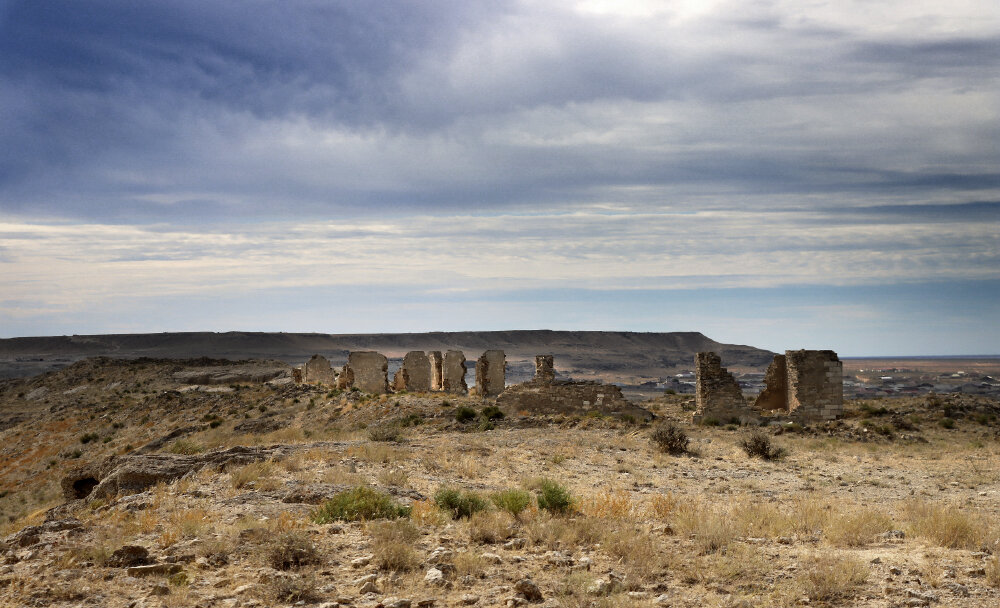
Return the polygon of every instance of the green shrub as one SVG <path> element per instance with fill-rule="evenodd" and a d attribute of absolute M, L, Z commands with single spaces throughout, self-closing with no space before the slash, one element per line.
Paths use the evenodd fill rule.
<path fill-rule="evenodd" d="M 466 406 L 461 406 L 455 412 L 455 419 L 460 423 L 465 423 L 470 422 L 476 419 L 477 415 L 474 409 Z"/>
<path fill-rule="evenodd" d="M 486 500 L 478 494 L 474 492 L 467 492 L 453 487 L 445 486 L 438 489 L 434 496 L 434 500 L 438 507 L 450 513 L 454 519 L 470 517 L 473 513 L 485 510 L 488 505 Z"/>
<path fill-rule="evenodd" d="M 178 439 L 169 447 L 167 451 L 174 454 L 189 455 L 196 454 L 204 451 L 205 450 L 204 446 L 194 441 L 182 439 Z"/>
<path fill-rule="evenodd" d="M 946 429 L 955 429 L 955 421 L 953 418 L 947 417 L 939 421 L 940 426 Z"/>
<path fill-rule="evenodd" d="M 681 455 L 687 453 L 689 444 L 689 439 L 686 433 L 678 426 L 672 422 L 668 422 L 656 426 L 651 433 L 650 439 L 660 451 L 672 455 Z"/>
<path fill-rule="evenodd" d="M 740 446 L 749 457 L 758 457 L 769 461 L 782 459 L 788 452 L 783 448 L 773 446 L 769 436 L 761 432 L 753 432 L 741 439 Z"/>
<path fill-rule="evenodd" d="M 503 419 L 506 415 L 496 406 L 491 405 L 483 408 L 481 415 L 482 419 L 487 421 L 491 421 Z"/>
<path fill-rule="evenodd" d="M 538 508 L 557 514 L 564 514 L 569 513 L 572 509 L 572 497 L 567 488 L 552 480 L 546 479 L 542 479 L 539 483 L 537 499 Z"/>
<path fill-rule="evenodd" d="M 85 433 L 79 439 L 82 444 L 86 444 L 96 440 L 100 437 L 97 433 Z"/>
<path fill-rule="evenodd" d="M 349 490 L 340 492 L 327 501 L 312 514 L 312 520 L 318 524 L 324 524 L 336 521 L 353 521 L 377 519 L 391 519 L 409 516 L 410 508 L 396 503 L 389 495 L 365 486 L 359 486 Z"/>
<path fill-rule="evenodd" d="M 529 493 L 525 491 L 516 489 L 509 489 L 493 493 L 490 498 L 493 503 L 500 509 L 509 513 L 516 518 L 530 505 L 531 497 Z"/>

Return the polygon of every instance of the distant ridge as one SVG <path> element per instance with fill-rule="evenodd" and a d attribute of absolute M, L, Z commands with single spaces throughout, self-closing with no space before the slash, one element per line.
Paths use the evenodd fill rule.
<path fill-rule="evenodd" d="M 316 353 L 326 356 L 336 365 L 342 364 L 350 350 L 377 350 L 391 357 L 400 357 L 410 350 L 461 350 L 473 361 L 486 349 L 504 349 L 514 369 L 524 368 L 519 362 L 532 361 L 535 354 L 554 354 L 558 371 L 578 376 L 628 380 L 658 378 L 678 370 L 692 368 L 695 352 L 710 350 L 719 353 L 727 367 L 762 368 L 771 360 L 772 352 L 748 346 L 719 343 L 698 332 L 643 333 L 638 332 L 525 330 L 378 334 L 337 334 L 258 332 L 196 332 L 55 336 L 0 339 L 0 376 L 21 376 L 57 368 L 67 363 L 92 356 L 172 358 L 207 357 L 237 359 L 276 358 L 296 365 Z"/>

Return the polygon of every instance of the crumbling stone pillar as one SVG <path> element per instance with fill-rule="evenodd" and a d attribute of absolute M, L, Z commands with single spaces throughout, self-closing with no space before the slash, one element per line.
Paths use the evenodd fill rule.
<path fill-rule="evenodd" d="M 423 351 L 410 351 L 404 357 L 402 367 L 395 373 L 393 386 L 394 390 L 402 390 L 424 392 L 429 391 L 431 384 L 431 367 L 430 360 Z"/>
<path fill-rule="evenodd" d="M 336 386 L 337 390 L 348 390 L 354 386 L 354 373 L 348 362 L 344 366 L 337 379 Z"/>
<path fill-rule="evenodd" d="M 713 420 L 724 423 L 736 419 L 742 422 L 757 418 L 755 413 L 747 407 L 742 391 L 737 381 L 726 369 L 721 367 L 721 359 L 715 352 L 701 352 L 696 355 L 695 363 L 696 371 L 696 410 L 694 416 L 694 422 Z"/>
<path fill-rule="evenodd" d="M 353 386 L 364 392 L 382 394 L 389 392 L 387 368 L 388 370 L 388 359 L 383 355 L 373 351 L 354 351 L 349 354 L 348 364 L 353 372 Z"/>
<path fill-rule="evenodd" d="M 462 351 L 454 350 L 448 350 L 444 356 L 442 372 L 442 389 L 446 392 L 465 395 L 469 391 L 465 378 L 467 372 L 466 359 Z"/>
<path fill-rule="evenodd" d="M 554 363 L 554 359 L 553 355 L 537 355 L 535 358 L 535 374 L 534 381 L 538 383 L 551 383 L 555 380 Z"/>
<path fill-rule="evenodd" d="M 775 355 L 772 361 L 766 370 L 764 379 L 765 387 L 757 397 L 753 404 L 753 408 L 764 411 L 788 410 L 787 391 L 787 382 L 786 359 L 785 355 Z"/>
<path fill-rule="evenodd" d="M 292 368 L 291 374 L 293 383 L 299 384 L 303 382 L 303 369 L 300 367 Z"/>
<path fill-rule="evenodd" d="M 439 391 L 443 389 L 443 357 L 441 351 L 431 351 L 427 353 L 431 371 L 430 391 Z"/>
<path fill-rule="evenodd" d="M 476 369 L 476 384 L 477 394 L 482 397 L 499 395 L 505 389 L 505 354 L 503 350 L 488 350 L 478 359 Z"/>
<path fill-rule="evenodd" d="M 797 350 L 785 352 L 787 372 L 787 398 L 789 413 L 793 418 L 806 422 L 811 422 L 836 419 L 843 413 L 843 379 L 842 363 L 833 350 Z"/>
<path fill-rule="evenodd" d="M 335 375 L 329 361 L 321 355 L 315 354 L 305 363 L 302 369 L 302 378 L 305 383 L 318 383 L 331 385 L 335 385 Z"/>

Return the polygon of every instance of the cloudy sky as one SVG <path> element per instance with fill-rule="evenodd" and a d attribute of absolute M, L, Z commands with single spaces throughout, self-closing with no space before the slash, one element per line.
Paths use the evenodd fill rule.
<path fill-rule="evenodd" d="M 546 328 L 702 332 L 718 340 L 772 348 L 833 348 L 843 355 L 1000 354 L 1000 4 L 996 0 L 774 1 L 385 2 L 271 1 L 0 1 L 0 336 L 212 330 L 355 332 Z"/>

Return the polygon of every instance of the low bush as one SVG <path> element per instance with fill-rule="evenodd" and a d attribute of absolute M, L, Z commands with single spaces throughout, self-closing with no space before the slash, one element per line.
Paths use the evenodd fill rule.
<path fill-rule="evenodd" d="M 352 489 L 338 493 L 313 513 L 312 520 L 318 524 L 324 524 L 336 521 L 353 521 L 379 519 L 392 519 L 409 516 L 410 508 L 396 503 L 389 495 L 365 486 L 359 486 Z"/>
<path fill-rule="evenodd" d="M 483 420 L 493 421 L 503 419 L 506 415 L 496 406 L 491 406 L 493 405 L 484 407 L 481 413 L 481 416 Z"/>
<path fill-rule="evenodd" d="M 399 442 L 402 438 L 402 430 L 397 424 L 389 423 L 368 427 L 367 432 L 368 437 L 371 441 L 390 442 Z"/>
<path fill-rule="evenodd" d="M 769 436 L 761 432 L 753 432 L 741 439 L 739 444 L 748 457 L 758 457 L 769 461 L 778 460 L 787 455 L 787 451 L 783 448 L 779 447 L 773 445 Z"/>
<path fill-rule="evenodd" d="M 573 503 L 573 499 L 568 489 L 552 480 L 546 479 L 542 479 L 539 483 L 537 498 L 537 503 L 539 508 L 556 514 L 566 514 L 572 511 Z"/>
<path fill-rule="evenodd" d="M 866 581 L 869 575 L 869 567 L 861 561 L 852 557 L 821 556 L 813 559 L 811 563 L 796 579 L 803 595 L 813 602 L 831 602 L 851 597 L 860 585 Z"/>
<path fill-rule="evenodd" d="M 457 422 L 462 423 L 467 423 L 477 419 L 477 414 L 475 410 L 466 406 L 462 406 L 457 408 L 454 415 Z"/>
<path fill-rule="evenodd" d="M 282 534 L 269 543 L 265 553 L 269 565 L 278 570 L 287 570 L 320 562 L 319 555 L 315 547 L 304 533 L 297 531 L 290 531 Z"/>
<path fill-rule="evenodd" d="M 497 511 L 481 511 L 473 514 L 469 519 L 468 529 L 470 538 L 473 542 L 491 544 L 506 541 L 512 536 L 514 531 L 512 527 L 513 519 L 508 513 Z"/>
<path fill-rule="evenodd" d="M 454 519 L 471 517 L 472 514 L 486 509 L 488 505 L 487 501 L 477 493 L 464 491 L 454 487 L 445 486 L 438 489 L 434 496 L 434 500 L 438 507 L 451 514 Z"/>
<path fill-rule="evenodd" d="M 525 491 L 516 489 L 508 489 L 502 491 L 493 493 L 490 497 L 492 502 L 500 509 L 507 512 L 516 518 L 531 504 L 531 497 L 529 493 Z"/>
<path fill-rule="evenodd" d="M 659 451 L 672 455 L 681 455 L 687 453 L 689 444 L 689 439 L 686 433 L 678 426 L 674 423 L 668 422 L 656 426 L 651 433 L 650 439 Z"/>

